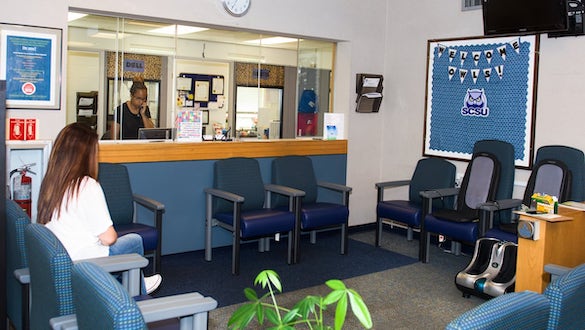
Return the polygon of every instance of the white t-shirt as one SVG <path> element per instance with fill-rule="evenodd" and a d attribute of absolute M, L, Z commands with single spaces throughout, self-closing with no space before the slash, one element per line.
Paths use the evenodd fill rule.
<path fill-rule="evenodd" d="M 61 210 L 60 217 L 57 219 L 57 212 L 54 213 L 50 222 L 46 225 L 59 239 L 69 254 L 72 260 L 76 260 L 108 256 L 109 254 L 109 246 L 103 246 L 99 240 L 98 236 L 106 231 L 113 224 L 111 219 L 102 188 L 97 181 L 90 177 L 86 177 L 82 180 L 79 190 L 78 195 L 68 198 L 68 192 L 67 191 L 61 205 Z"/>

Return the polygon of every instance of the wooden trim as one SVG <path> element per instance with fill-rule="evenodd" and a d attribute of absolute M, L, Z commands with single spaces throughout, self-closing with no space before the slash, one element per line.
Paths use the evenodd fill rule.
<path fill-rule="evenodd" d="M 324 155 L 347 154 L 347 140 L 290 140 L 283 139 L 279 140 L 237 141 L 224 142 L 216 141 L 187 143 L 183 142 L 158 142 L 138 141 L 100 142 L 99 155 L 99 162 L 124 163 L 179 161 L 202 160 L 213 160 L 234 157 L 249 157 L 253 158 L 274 157 L 289 155 Z"/>

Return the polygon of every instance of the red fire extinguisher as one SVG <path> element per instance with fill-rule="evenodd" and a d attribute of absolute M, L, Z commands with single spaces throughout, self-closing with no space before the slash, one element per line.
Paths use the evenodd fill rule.
<path fill-rule="evenodd" d="M 26 164 L 21 167 L 13 170 L 9 173 L 11 178 L 13 174 L 18 173 L 18 175 L 12 179 L 12 198 L 31 218 L 32 198 L 32 177 L 25 175 L 29 172 L 35 174 L 30 168 L 36 164 Z"/>

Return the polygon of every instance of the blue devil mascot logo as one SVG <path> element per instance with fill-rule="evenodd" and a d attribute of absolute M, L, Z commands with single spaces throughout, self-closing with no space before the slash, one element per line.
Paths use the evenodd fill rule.
<path fill-rule="evenodd" d="M 464 104 L 461 110 L 461 115 L 466 116 L 470 116 L 487 117 L 489 114 L 489 109 L 487 106 L 487 98 L 485 94 L 484 89 L 467 89 L 467 91 L 464 100 Z"/>

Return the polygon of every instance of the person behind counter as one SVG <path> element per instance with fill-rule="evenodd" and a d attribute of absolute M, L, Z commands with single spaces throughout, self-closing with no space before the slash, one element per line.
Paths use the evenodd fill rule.
<path fill-rule="evenodd" d="M 121 139 L 138 139 L 138 128 L 153 128 L 154 124 L 151 119 L 150 111 L 147 105 L 147 88 L 142 78 L 135 78 L 130 90 L 130 99 L 116 108 L 115 116 L 115 120 L 112 124 L 112 134 L 110 135 L 113 139 L 117 139 L 120 137 L 119 133 L 121 128 Z"/>

